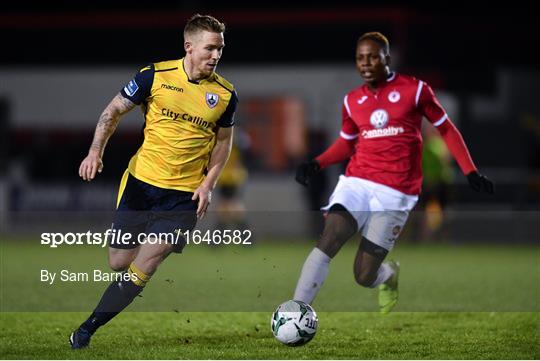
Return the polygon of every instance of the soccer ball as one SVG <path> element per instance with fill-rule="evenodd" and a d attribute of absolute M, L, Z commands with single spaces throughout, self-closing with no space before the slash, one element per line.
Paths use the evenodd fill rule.
<path fill-rule="evenodd" d="M 310 305 L 301 301 L 289 300 L 278 306 L 271 319 L 271 329 L 276 339 L 282 343 L 289 346 L 299 346 L 307 343 L 314 337 L 317 329 L 318 319 L 315 311 Z"/>

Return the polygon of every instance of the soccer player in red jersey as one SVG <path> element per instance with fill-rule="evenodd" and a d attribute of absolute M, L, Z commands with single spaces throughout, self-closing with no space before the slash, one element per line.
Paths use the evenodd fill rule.
<path fill-rule="evenodd" d="M 388 313 L 396 304 L 399 269 L 399 263 L 392 261 L 382 263 L 393 246 L 418 198 L 422 181 L 421 157 L 422 151 L 421 122 L 424 117 L 437 129 L 474 190 L 493 194 L 494 183 L 479 173 L 471 158 L 462 137 L 435 96 L 430 86 L 421 80 L 391 71 L 389 43 L 383 33 L 371 32 L 363 35 L 358 39 L 356 53 L 356 66 L 365 84 L 349 92 L 344 98 L 342 110 L 342 126 L 339 138 L 323 153 L 314 159 L 299 165 L 295 179 L 306 187 L 319 170 L 349 158 L 346 174 L 342 175 L 329 201 L 323 234 L 305 261 L 293 298 L 308 303 L 312 302 L 326 278 L 330 261 L 349 238 L 358 232 L 363 236 L 354 264 L 354 273 L 357 283 L 365 287 L 379 287 L 379 306 L 382 313 Z"/>

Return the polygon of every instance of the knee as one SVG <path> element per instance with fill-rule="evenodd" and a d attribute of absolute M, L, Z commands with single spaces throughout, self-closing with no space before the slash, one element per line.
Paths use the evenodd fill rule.
<path fill-rule="evenodd" d="M 124 255 L 122 254 L 109 254 L 109 265 L 112 270 L 119 272 L 127 270 L 127 269 L 133 260 L 133 257 Z"/>
<path fill-rule="evenodd" d="M 129 266 L 131 262 L 124 260 L 126 259 L 121 259 L 112 257 L 110 258 L 109 259 L 109 265 L 111 269 L 117 272 L 125 271 Z"/>
<path fill-rule="evenodd" d="M 331 258 L 333 258 L 337 253 L 342 246 L 351 236 L 349 233 L 344 230 L 332 225 L 325 227 L 322 235 L 317 243 L 317 247 Z"/>
<path fill-rule="evenodd" d="M 335 235 L 325 232 L 319 239 L 316 245 L 318 249 L 319 249 L 330 257 L 332 258 L 334 254 L 334 248 L 336 248 L 336 244 L 338 241 L 337 237 Z"/>
<path fill-rule="evenodd" d="M 109 248 L 108 258 L 108 262 L 111 269 L 118 272 L 127 270 L 129 266 L 133 261 L 137 253 L 137 249 L 133 249 L 129 250 Z"/>
<path fill-rule="evenodd" d="M 350 238 L 354 233 L 347 225 L 342 222 L 337 222 L 329 221 L 325 223 L 321 238 L 323 240 L 331 241 L 342 240 L 346 240 Z"/>
<path fill-rule="evenodd" d="M 360 286 L 365 287 L 371 287 L 375 280 L 376 276 L 375 276 L 368 272 L 358 271 L 354 272 L 355 280 Z"/>

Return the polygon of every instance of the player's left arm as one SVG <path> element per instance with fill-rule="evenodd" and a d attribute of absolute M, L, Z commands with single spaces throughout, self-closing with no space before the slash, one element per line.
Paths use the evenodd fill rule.
<path fill-rule="evenodd" d="M 194 193 L 192 200 L 199 200 L 197 212 L 197 218 L 203 218 L 206 212 L 208 206 L 211 200 L 211 192 L 215 187 L 220 174 L 224 167 L 231 153 L 233 134 L 233 127 L 232 127 L 220 128 L 219 127 L 216 135 L 216 143 L 212 151 L 208 168 L 208 172 L 204 180 Z"/>
<path fill-rule="evenodd" d="M 461 134 L 450 119 L 445 111 L 434 95 L 433 90 L 426 84 L 420 84 L 418 92 L 418 105 L 423 114 L 440 133 L 450 152 L 458 164 L 463 173 L 467 177 L 470 187 L 476 191 L 484 191 L 490 194 L 494 194 L 494 183 L 485 176 L 479 173 L 471 157 L 468 149 Z"/>
<path fill-rule="evenodd" d="M 195 190 L 192 200 L 198 200 L 197 218 L 203 218 L 211 199 L 211 193 L 217 183 L 219 176 L 227 161 L 231 152 L 233 135 L 233 130 L 235 122 L 235 113 L 238 101 L 237 92 L 233 90 L 230 99 L 224 112 L 216 123 L 217 127 L 216 142 L 211 154 L 206 177 L 200 186 Z"/>

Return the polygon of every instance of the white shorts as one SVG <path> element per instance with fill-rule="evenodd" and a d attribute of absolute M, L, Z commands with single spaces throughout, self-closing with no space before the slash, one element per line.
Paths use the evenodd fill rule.
<path fill-rule="evenodd" d="M 329 210 L 334 204 L 341 204 L 350 212 L 357 222 L 359 231 L 365 238 L 389 251 L 393 248 L 395 241 L 403 228 L 410 212 L 418 200 L 418 196 L 405 194 L 394 189 L 371 181 L 355 177 L 348 177 L 341 175 L 335 189 L 330 198 L 329 203 L 323 210 Z"/>

